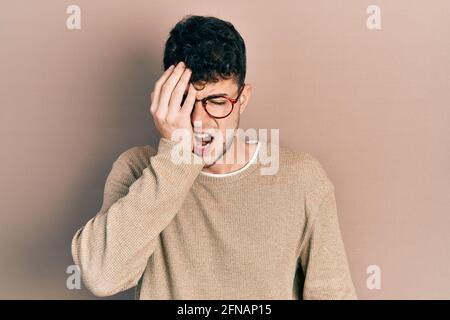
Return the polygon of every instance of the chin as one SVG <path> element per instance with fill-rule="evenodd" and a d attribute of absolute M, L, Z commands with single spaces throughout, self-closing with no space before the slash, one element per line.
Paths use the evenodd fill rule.
<path fill-rule="evenodd" d="M 194 153 L 199 156 L 202 157 L 206 165 L 211 165 L 215 163 L 218 159 L 222 157 L 223 149 L 223 147 L 218 147 L 216 143 L 213 143 L 208 146 L 204 147 L 202 147 L 198 145 L 194 145 Z"/>

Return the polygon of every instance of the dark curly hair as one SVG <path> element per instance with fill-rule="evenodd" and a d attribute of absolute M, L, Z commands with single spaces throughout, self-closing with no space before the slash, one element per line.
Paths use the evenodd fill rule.
<path fill-rule="evenodd" d="M 165 70 L 177 62 L 182 61 L 192 70 L 191 81 L 196 86 L 203 86 L 210 82 L 217 82 L 221 79 L 228 79 L 233 78 L 240 88 L 244 83 L 246 72 L 246 50 L 244 40 L 231 23 L 211 16 L 207 16 L 187 15 L 173 27 L 167 40 L 165 46 L 163 63 Z"/>

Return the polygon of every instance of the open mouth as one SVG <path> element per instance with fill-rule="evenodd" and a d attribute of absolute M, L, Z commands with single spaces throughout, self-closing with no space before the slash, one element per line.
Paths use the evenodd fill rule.
<path fill-rule="evenodd" d="M 207 148 L 213 142 L 214 138 L 215 137 L 208 133 L 202 133 L 194 132 L 194 137 L 197 145 L 202 149 Z"/>

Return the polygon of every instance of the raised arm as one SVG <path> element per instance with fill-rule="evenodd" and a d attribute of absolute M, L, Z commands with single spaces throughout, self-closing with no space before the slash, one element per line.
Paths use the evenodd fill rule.
<path fill-rule="evenodd" d="M 202 165 L 196 164 L 174 164 L 171 158 L 171 150 L 176 142 L 161 138 L 157 154 L 150 158 L 150 164 L 142 171 L 142 175 L 136 179 L 129 155 L 133 153 L 133 148 L 119 157 L 114 163 L 105 185 L 104 198 L 101 210 L 81 228 L 74 235 L 71 246 L 73 259 L 80 269 L 83 281 L 87 288 L 97 296 L 107 296 L 120 292 L 136 285 L 146 266 L 149 256 L 153 253 L 159 235 L 171 221 L 179 210 L 194 180 L 201 170 Z"/>
<path fill-rule="evenodd" d="M 186 151 L 186 140 L 174 139 L 174 131 L 183 130 L 188 142 L 188 150 L 192 150 L 192 126 L 190 116 L 195 100 L 196 91 L 189 81 L 192 72 L 182 63 L 167 69 L 156 83 L 151 101 L 150 111 L 161 136 L 156 154 L 150 157 L 149 164 L 141 168 L 135 163 L 139 149 L 132 148 L 125 152 L 114 163 L 106 182 L 102 208 L 86 225 L 77 231 L 72 240 L 71 250 L 75 262 L 79 267 L 85 284 L 96 295 L 103 296 L 111 295 L 136 285 L 145 269 L 149 257 L 154 252 L 159 235 L 171 221 L 179 210 L 188 192 L 204 164 L 202 159 L 192 152 L 186 152 L 188 159 L 183 158 L 183 161 L 177 161 L 173 155 L 180 152 L 172 152 L 176 146 L 177 150 L 184 149 Z M 187 88 L 188 94 L 184 102 L 182 102 L 183 95 Z M 178 143 L 183 145 L 183 148 L 178 149 Z"/>

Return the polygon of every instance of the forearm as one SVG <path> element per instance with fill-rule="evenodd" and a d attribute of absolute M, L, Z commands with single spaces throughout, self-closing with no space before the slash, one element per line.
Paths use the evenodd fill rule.
<path fill-rule="evenodd" d="M 202 167 L 198 164 L 176 164 L 172 162 L 171 153 L 174 143 L 167 140 L 162 140 L 157 154 L 151 158 L 149 166 L 144 169 L 141 176 L 129 186 L 128 192 L 112 187 L 110 189 L 126 195 L 121 197 L 109 207 L 105 207 L 82 228 L 77 231 L 72 241 L 72 252 L 75 263 L 79 266 L 86 286 L 97 295 L 105 296 L 119 292 L 136 284 L 145 268 L 148 259 L 155 249 L 158 236 L 170 222 L 179 210 L 192 184 Z M 112 172 L 125 165 L 120 157 L 114 164 Z M 108 183 L 118 185 L 123 183 L 112 177 L 108 177 Z M 120 196 L 109 194 L 105 196 L 116 198 Z"/>

